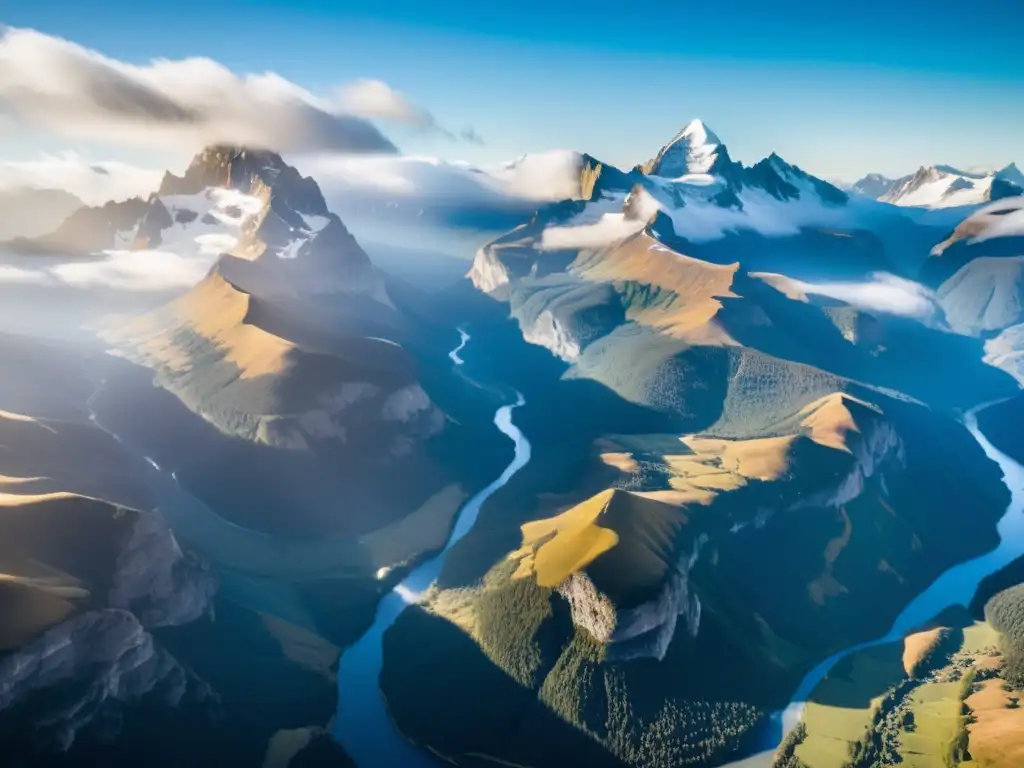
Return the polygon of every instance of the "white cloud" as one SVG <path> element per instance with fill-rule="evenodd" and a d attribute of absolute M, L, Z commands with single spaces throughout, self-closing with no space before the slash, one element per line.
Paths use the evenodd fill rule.
<path fill-rule="evenodd" d="M 584 212 L 576 217 L 566 226 L 547 227 L 543 233 L 540 247 L 545 250 L 581 248 L 601 248 L 623 240 L 641 231 L 661 207 L 645 189 L 631 195 L 636 194 L 640 195 L 630 207 L 632 211 L 628 217 L 621 211 L 626 201 L 620 196 L 590 204 Z M 603 212 L 610 207 L 614 212 Z M 600 216 L 593 222 L 594 215 Z"/>
<path fill-rule="evenodd" d="M 157 189 L 163 172 L 116 161 L 92 162 L 73 151 L 66 151 L 58 154 L 42 154 L 36 159 L 24 161 L 7 161 L 0 163 L 0 187 L 9 188 L 26 186 L 44 189 L 60 189 L 74 194 L 88 205 L 100 205 L 111 200 L 122 200 L 132 197 L 145 197 Z"/>
<path fill-rule="evenodd" d="M 579 190 L 578 173 L 570 163 L 569 153 L 545 153 L 540 160 L 523 165 L 511 164 L 490 168 L 479 168 L 466 164 L 452 163 L 433 157 L 382 155 L 349 155 L 327 154 L 288 157 L 302 172 L 314 176 L 329 200 L 333 192 L 362 190 L 402 197 L 429 197 L 435 200 L 484 203 L 501 199 L 521 201 L 553 201 L 575 196 Z"/>
<path fill-rule="evenodd" d="M 396 147 L 365 119 L 344 112 L 338 105 L 318 97 L 273 73 L 237 75 L 212 59 L 155 60 L 143 67 L 118 61 L 68 41 L 26 29 L 6 29 L 0 39 L 0 110 L 18 119 L 66 136 L 151 146 L 193 149 L 212 143 L 232 143 L 283 151 L 394 152 Z"/>
<path fill-rule="evenodd" d="M 437 129 L 437 124 L 431 113 L 414 105 L 403 95 L 381 80 L 371 79 L 363 79 L 339 88 L 339 101 L 342 107 L 352 114 L 362 117 L 397 121 L 425 129 Z"/>
<path fill-rule="evenodd" d="M 510 194 L 529 199 L 555 201 L 579 197 L 580 191 L 580 172 L 582 161 L 580 153 L 569 150 L 553 150 L 527 154 L 514 161 L 495 167 L 488 167 L 481 169 Z"/>
<path fill-rule="evenodd" d="M 215 255 L 208 258 L 188 258 L 168 251 L 152 250 L 135 251 L 108 251 L 103 259 L 95 261 L 75 261 L 63 263 L 51 268 L 48 273 L 58 282 L 81 288 L 104 287 L 129 291 L 162 291 L 178 288 L 187 288 L 201 281 L 210 267 Z"/>
<path fill-rule="evenodd" d="M 848 208 L 823 205 L 816 197 L 808 195 L 795 200 L 783 202 L 759 190 L 747 189 L 740 194 L 742 210 L 727 208 L 697 199 L 687 200 L 684 207 L 671 210 L 670 214 L 676 233 L 693 241 L 710 241 L 722 238 L 730 231 L 751 230 L 768 237 L 783 237 L 799 234 L 801 227 L 820 226 L 842 226 L 850 222 L 852 213 Z"/>
<path fill-rule="evenodd" d="M 514 161 L 501 164 L 478 166 L 426 156 L 310 154 L 288 156 L 287 160 L 318 181 L 329 203 L 332 195 L 361 192 L 407 198 L 428 197 L 435 201 L 477 203 L 484 204 L 501 201 L 518 203 L 558 201 L 578 197 L 580 190 L 580 154 L 569 150 L 556 150 L 526 155 Z"/>
<path fill-rule="evenodd" d="M 62 261 L 56 258 L 38 257 L 22 257 L 31 267 L 26 268 L 0 264 L 0 284 L 62 285 L 85 289 L 102 287 L 121 291 L 142 292 L 158 292 L 188 288 L 202 280 L 218 255 L 212 251 L 200 254 L 177 254 L 169 251 L 153 250 L 128 251 L 112 250 L 97 258 Z"/>
<path fill-rule="evenodd" d="M 809 283 L 795 280 L 791 281 L 804 293 L 829 297 L 868 311 L 928 320 L 936 316 L 939 308 L 932 293 L 918 283 L 886 273 L 878 272 L 872 274 L 869 281 L 852 282 Z"/>
<path fill-rule="evenodd" d="M 970 218 L 984 225 L 981 231 L 971 239 L 972 244 L 995 238 L 1004 237 L 1024 236 L 1024 197 L 1015 197 L 998 201 L 980 210 Z"/>
<path fill-rule="evenodd" d="M 130 292 L 159 292 L 188 288 L 202 280 L 221 254 L 230 251 L 237 243 L 239 235 L 248 220 L 260 211 L 261 201 L 235 190 L 217 189 L 192 195 L 167 195 L 160 199 L 175 219 L 180 212 L 190 212 L 195 215 L 186 221 L 178 221 L 161 231 L 161 243 L 152 249 L 126 250 L 126 244 L 134 241 L 134 226 L 114 239 L 119 245 L 89 258 L 33 255 L 14 255 L 0 266 L 0 283 L 29 283 L 87 289 L 102 288 Z"/>
<path fill-rule="evenodd" d="M 601 248 L 623 240 L 641 231 L 648 222 L 638 219 L 628 219 L 621 213 L 605 214 L 598 222 L 578 226 L 558 227 L 551 227 L 545 230 L 542 237 L 541 248 L 545 250 L 583 248 Z"/>
<path fill-rule="evenodd" d="M 460 139 L 465 142 L 480 145 L 484 143 L 482 137 L 470 126 L 465 127 L 458 135 L 440 126 L 432 113 L 425 109 L 414 104 L 403 94 L 392 88 L 389 84 L 377 79 L 362 79 L 338 88 L 337 96 L 340 107 L 349 113 L 360 117 L 404 123 L 420 130 L 436 132 L 452 140 Z"/>
<path fill-rule="evenodd" d="M 4 265 L 0 265 L 0 283 L 29 284 L 44 284 L 49 282 L 45 274 L 39 271 L 33 270 L 28 270 L 16 267 Z"/>

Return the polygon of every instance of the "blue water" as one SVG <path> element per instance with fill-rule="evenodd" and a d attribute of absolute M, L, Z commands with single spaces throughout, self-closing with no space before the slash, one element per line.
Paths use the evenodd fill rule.
<path fill-rule="evenodd" d="M 383 634 L 407 606 L 417 600 L 438 577 L 446 552 L 473 527 L 482 504 L 530 460 L 530 444 L 512 421 L 512 410 L 524 404 L 521 394 L 516 403 L 499 408 L 494 419 L 497 428 L 515 442 L 515 456 L 502 475 L 466 503 L 460 513 L 445 549 L 406 578 L 380 603 L 374 624 L 360 640 L 342 655 L 338 670 L 339 704 L 333 733 L 361 768 L 398 768 L 439 765 L 431 755 L 407 742 L 391 721 L 379 691 Z M 994 447 L 978 428 L 976 414 L 989 404 L 975 408 L 965 416 L 965 424 L 989 458 L 999 464 L 1012 499 L 997 527 L 1001 543 L 987 554 L 949 568 L 903 610 L 885 636 L 844 649 L 819 664 L 804 677 L 787 707 L 772 716 L 761 752 L 731 764 L 728 768 L 764 768 L 770 765 L 778 744 L 800 720 L 809 696 L 837 662 L 859 651 L 898 640 L 951 605 L 969 605 L 981 580 L 1024 554 L 1024 467 Z M 459 354 L 471 337 L 460 329 L 460 345 L 448 354 L 456 366 L 464 363 Z"/>
<path fill-rule="evenodd" d="M 389 717 L 379 690 L 379 677 L 382 665 L 382 640 L 384 633 L 408 605 L 416 601 L 438 577 L 446 552 L 472 529 L 483 503 L 508 482 L 511 477 L 530 461 L 531 445 L 512 421 L 512 411 L 526 402 L 520 394 L 516 402 L 498 409 L 494 418 L 496 427 L 516 444 L 514 458 L 498 478 L 468 501 L 460 511 L 448 541 L 443 551 L 413 572 L 379 603 L 374 623 L 355 645 L 346 650 L 339 661 L 338 678 L 339 700 L 333 733 L 360 768 L 404 768 L 408 766 L 434 766 L 438 764 L 430 755 L 406 741 Z M 459 354 L 471 337 L 460 329 L 460 345 L 448 355 L 457 366 L 463 362 Z"/>
<path fill-rule="evenodd" d="M 464 361 L 460 356 L 460 352 L 462 351 L 469 340 L 471 336 L 463 329 L 459 327 L 458 331 L 460 335 L 460 342 L 458 346 L 449 353 L 449 358 L 457 365 L 462 365 Z"/>
<path fill-rule="evenodd" d="M 957 605 L 969 606 L 982 579 L 1024 555 L 1024 467 L 994 447 L 978 428 L 976 414 L 990 404 L 976 407 L 966 415 L 964 423 L 989 458 L 998 463 L 1004 475 L 1003 479 L 1011 493 L 1011 501 L 997 527 L 1001 542 L 993 551 L 949 568 L 910 603 L 896 619 L 891 629 L 885 636 L 844 649 L 819 664 L 804 677 L 786 708 L 772 716 L 771 730 L 759 754 L 731 764 L 728 768 L 759 768 L 770 765 L 775 751 L 782 740 L 801 720 L 808 699 L 818 685 L 839 661 L 864 649 L 897 641 L 947 608 Z"/>

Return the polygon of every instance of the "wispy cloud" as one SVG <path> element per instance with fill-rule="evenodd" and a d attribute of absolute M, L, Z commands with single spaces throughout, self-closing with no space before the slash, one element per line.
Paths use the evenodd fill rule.
<path fill-rule="evenodd" d="M 545 250 L 584 248 L 601 248 L 625 239 L 641 231 L 647 222 L 639 219 L 629 219 L 620 213 L 610 213 L 603 216 L 595 223 L 576 226 L 550 227 L 543 232 L 541 247 Z"/>
<path fill-rule="evenodd" d="M 878 272 L 872 274 L 870 280 L 853 282 L 808 283 L 801 281 L 792 281 L 803 293 L 830 297 L 867 311 L 930 320 L 938 314 L 938 305 L 932 293 L 918 283 L 886 273 Z"/>
<path fill-rule="evenodd" d="M 979 232 L 971 239 L 972 243 L 1003 237 L 1019 237 L 1024 236 L 1024 197 L 1016 197 L 998 201 L 982 209 L 971 218 L 978 223 Z"/>
<path fill-rule="evenodd" d="M 50 281 L 45 273 L 35 270 L 24 269 L 17 267 L 5 265 L 0 265 L 0 283 L 27 284 L 46 284 Z"/>
<path fill-rule="evenodd" d="M 618 207 L 621 211 L 624 201 L 618 198 L 591 205 L 591 211 L 583 214 L 565 226 L 550 227 L 544 230 L 540 247 L 545 250 L 583 248 L 601 248 L 626 239 L 642 230 L 661 207 L 658 202 L 644 190 L 639 190 L 630 194 L 638 196 L 631 205 L 632 211 L 628 216 L 622 212 L 605 212 L 595 221 L 588 221 L 588 217 L 592 217 L 596 211 L 599 214 L 603 205 Z"/>
<path fill-rule="evenodd" d="M 457 135 L 451 131 L 441 126 L 431 112 L 413 103 L 402 93 L 396 90 L 384 81 L 367 78 L 345 85 L 338 90 L 338 103 L 347 112 L 361 117 L 401 123 L 411 126 L 421 131 L 434 132 L 453 140 L 459 140 L 480 145 L 484 143 L 482 137 L 469 125 Z"/>
<path fill-rule="evenodd" d="M 318 98 L 294 83 L 272 73 L 238 75 L 210 58 L 159 59 L 142 66 L 124 63 L 68 41 L 26 29 L 6 29 L 0 38 L 0 112 L 53 132 L 77 138 L 129 142 L 139 145 L 193 149 L 209 143 L 235 143 L 281 151 L 396 152 L 396 148 L 374 125 L 362 117 L 346 112 L 341 104 Z"/>
<path fill-rule="evenodd" d="M 129 251 L 111 250 L 96 258 L 88 259 L 62 260 L 54 258 L 32 257 L 24 262 L 32 266 L 22 267 L 0 264 L 0 284 L 23 284 L 65 286 L 85 289 L 105 288 L 129 292 L 159 292 L 188 288 L 202 280 L 215 260 L 217 254 L 180 254 L 168 251 L 152 250 Z"/>
<path fill-rule="evenodd" d="M 117 161 L 92 161 L 71 150 L 56 154 L 42 154 L 33 160 L 0 162 L 0 188 L 25 187 L 62 189 L 75 195 L 87 204 L 100 205 L 111 200 L 122 200 L 136 196 L 145 197 L 157 189 L 163 171 L 144 168 Z"/>
<path fill-rule="evenodd" d="M 519 201 L 549 201 L 565 199 L 578 193 L 578 154 L 566 151 L 554 151 L 522 158 L 516 162 L 494 167 L 477 167 L 462 163 L 451 163 L 434 157 L 398 156 L 348 156 L 333 154 L 316 154 L 288 157 L 304 173 L 312 175 L 322 187 L 328 199 L 337 194 L 381 194 L 404 198 L 428 198 L 447 203 L 485 203 L 506 198 Z"/>
<path fill-rule="evenodd" d="M 395 121 L 430 130 L 439 130 L 436 120 L 430 112 L 413 104 L 402 94 L 381 80 L 373 79 L 363 79 L 339 88 L 339 104 L 350 113 L 361 117 Z"/>
<path fill-rule="evenodd" d="M 482 146 L 486 143 L 482 136 L 471 126 L 466 126 L 460 133 L 460 137 L 463 141 L 481 146 Z"/>

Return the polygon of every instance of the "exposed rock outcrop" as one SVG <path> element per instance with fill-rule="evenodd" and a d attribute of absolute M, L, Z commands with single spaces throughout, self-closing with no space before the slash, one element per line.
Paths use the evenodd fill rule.
<path fill-rule="evenodd" d="M 209 688 L 185 670 L 170 654 L 159 648 L 135 615 L 123 610 L 103 609 L 83 613 L 50 629 L 35 640 L 0 660 L 0 710 L 6 718 L 30 722 L 36 733 L 37 748 L 43 752 L 68 751 L 80 730 L 97 725 L 106 729 L 106 738 L 113 740 L 120 728 L 116 707 L 137 704 L 143 699 L 151 697 L 168 706 L 178 706 L 187 695 L 200 702 L 211 696 Z M 60 697 L 37 696 L 62 685 L 71 685 L 75 695 Z"/>
<path fill-rule="evenodd" d="M 197 620 L 212 610 L 212 599 L 218 587 L 217 579 L 209 565 L 193 554 L 183 552 L 176 539 L 159 513 L 140 513 L 132 530 L 131 536 L 118 558 L 112 586 L 107 598 L 110 608 L 131 611 L 146 629 L 184 624 Z"/>

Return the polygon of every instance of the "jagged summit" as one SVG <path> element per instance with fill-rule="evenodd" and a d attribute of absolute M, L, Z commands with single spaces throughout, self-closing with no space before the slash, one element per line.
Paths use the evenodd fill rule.
<path fill-rule="evenodd" d="M 273 191 L 273 196 L 297 212 L 326 217 L 329 212 L 319 186 L 312 178 L 303 176 L 274 152 L 237 146 L 213 145 L 196 154 L 182 177 L 166 172 L 157 194 L 196 194 L 210 187 L 224 187 L 237 189 L 247 194 L 257 194 L 263 186 Z"/>
<path fill-rule="evenodd" d="M 693 119 L 668 143 L 664 146 L 644 170 L 651 175 L 673 178 L 689 175 L 710 173 L 723 155 L 727 158 L 724 146 L 718 136 L 699 119 Z"/>
<path fill-rule="evenodd" d="M 705 125 L 701 119 L 697 118 L 690 121 L 679 133 L 674 141 L 680 138 L 688 138 L 693 145 L 720 145 L 722 142 L 714 132 Z"/>

